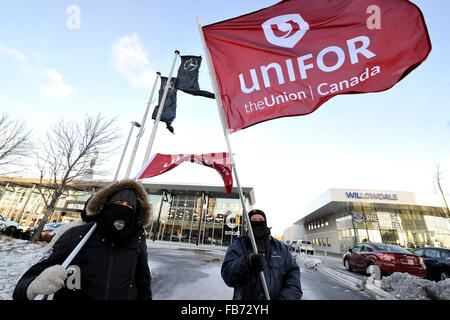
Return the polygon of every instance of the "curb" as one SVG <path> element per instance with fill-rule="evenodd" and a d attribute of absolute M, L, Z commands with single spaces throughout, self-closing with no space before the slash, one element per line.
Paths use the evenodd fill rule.
<path fill-rule="evenodd" d="M 328 267 L 323 266 L 319 266 L 315 269 L 319 272 L 346 286 L 352 289 L 361 290 L 363 285 L 363 281 L 334 270 Z"/>
<path fill-rule="evenodd" d="M 398 300 L 398 299 L 389 293 L 383 290 L 380 287 L 367 283 L 365 285 L 365 292 L 366 292 L 375 298 L 379 297 L 390 300 Z"/>
<path fill-rule="evenodd" d="M 381 297 L 382 299 L 395 300 L 399 300 L 389 293 L 385 291 L 380 288 L 380 281 L 370 281 L 370 278 L 366 278 L 362 280 L 357 279 L 351 276 L 349 276 L 325 266 L 317 266 L 315 270 L 352 289 L 360 290 L 365 292 L 371 296 L 376 299 Z M 375 285 L 369 282 L 375 282 Z"/>

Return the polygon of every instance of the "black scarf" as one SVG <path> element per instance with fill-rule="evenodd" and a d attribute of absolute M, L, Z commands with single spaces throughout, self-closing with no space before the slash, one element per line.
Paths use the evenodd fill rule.
<path fill-rule="evenodd" d="M 112 203 L 105 206 L 98 216 L 97 220 L 99 231 L 110 241 L 116 244 L 121 245 L 126 244 L 132 235 L 136 233 L 136 226 L 134 210 L 126 206 L 121 205 Z"/>
<path fill-rule="evenodd" d="M 251 221 L 251 225 L 256 244 L 258 251 L 258 253 L 263 254 L 266 256 L 270 256 L 270 234 L 271 236 L 270 230 L 267 226 L 265 221 Z"/>

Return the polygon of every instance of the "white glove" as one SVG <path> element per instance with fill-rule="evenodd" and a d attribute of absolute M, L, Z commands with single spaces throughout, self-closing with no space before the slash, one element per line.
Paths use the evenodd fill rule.
<path fill-rule="evenodd" d="M 30 300 L 34 300 L 35 297 L 40 294 L 45 295 L 53 294 L 63 287 L 64 287 L 64 282 L 67 277 L 67 270 L 60 265 L 55 265 L 46 269 L 37 277 L 32 281 L 28 287 L 27 292 L 27 298 Z"/>

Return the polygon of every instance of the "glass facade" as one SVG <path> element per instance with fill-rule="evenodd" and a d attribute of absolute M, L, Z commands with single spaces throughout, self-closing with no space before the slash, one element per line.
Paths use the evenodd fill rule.
<path fill-rule="evenodd" d="M 35 185 L 27 186 L 5 184 L 0 186 L 0 214 L 7 219 L 19 223 L 20 228 L 27 229 L 38 225 L 39 221 L 45 213 L 46 207 L 44 197 L 48 200 L 51 196 L 52 190 L 48 188 L 42 188 L 40 192 Z M 89 192 L 75 191 L 71 190 L 61 196 L 56 205 L 56 210 L 49 216 L 48 223 L 59 222 L 67 223 L 77 219 L 81 216 L 74 210 L 83 208 L 85 202 L 91 194 Z"/>
<path fill-rule="evenodd" d="M 207 189 L 219 189 L 205 186 L 203 191 L 193 191 L 185 190 L 187 186 L 181 186 L 180 190 L 172 188 L 169 192 L 150 188 L 153 186 L 144 184 L 148 192 L 149 201 L 152 208 L 152 217 L 150 225 L 146 229 L 149 239 L 174 242 L 227 246 L 242 233 L 243 227 L 242 204 L 236 191 L 229 196 L 224 192 L 211 191 Z M 0 213 L 7 219 L 17 222 L 22 229 L 28 229 L 37 225 L 45 212 L 45 203 L 41 194 L 33 184 L 21 185 L 14 185 L 0 181 Z M 85 201 L 92 195 L 90 191 L 71 190 L 60 198 L 56 206 L 57 208 L 49 217 L 48 222 L 60 222 L 67 223 L 80 218 L 79 212 L 74 210 L 83 208 Z M 247 210 L 251 209 L 249 194 L 244 190 L 244 194 Z M 48 199 L 53 191 L 43 188 L 42 193 Z M 85 184 L 84 188 L 93 189 Z"/>
<path fill-rule="evenodd" d="M 393 205 L 374 203 L 369 203 L 347 202 L 345 208 L 336 213 L 336 224 L 340 246 L 340 252 L 345 252 L 359 242 L 379 242 L 398 245 L 407 248 L 415 248 L 427 246 L 435 246 L 450 247 L 450 217 L 445 208 L 414 205 Z"/>
<path fill-rule="evenodd" d="M 154 194 L 149 196 L 153 211 L 152 221 L 148 231 L 151 239 L 175 242 L 182 242 L 200 244 L 209 244 L 227 246 L 237 237 L 241 234 L 242 226 L 242 207 L 240 199 L 233 195 L 229 197 L 224 193 L 188 192 L 182 192 L 180 193 L 172 193 L 169 199 L 161 194 L 158 195 Z M 248 207 L 248 200 L 246 204 Z"/>

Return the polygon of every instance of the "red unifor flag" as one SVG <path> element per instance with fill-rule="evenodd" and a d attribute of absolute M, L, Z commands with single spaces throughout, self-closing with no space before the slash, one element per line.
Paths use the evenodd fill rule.
<path fill-rule="evenodd" d="M 193 162 L 215 169 L 221 176 L 224 182 L 225 188 L 228 195 L 232 193 L 233 184 L 232 169 L 231 160 L 230 162 L 229 154 L 225 152 L 196 155 L 198 154 L 177 154 L 173 155 L 167 154 L 162 154 L 158 153 L 151 158 L 138 174 L 135 179 L 138 180 L 153 177 L 161 174 L 173 169 L 183 162 Z"/>
<path fill-rule="evenodd" d="M 206 46 L 209 51 L 220 97 L 228 128 L 230 132 L 245 128 L 260 122 L 282 117 L 309 114 L 329 99 L 339 94 L 378 92 L 389 89 L 424 61 L 431 50 L 431 44 L 424 19 L 420 10 L 407 0 L 287 0 L 258 11 L 235 18 L 202 27 Z"/>

